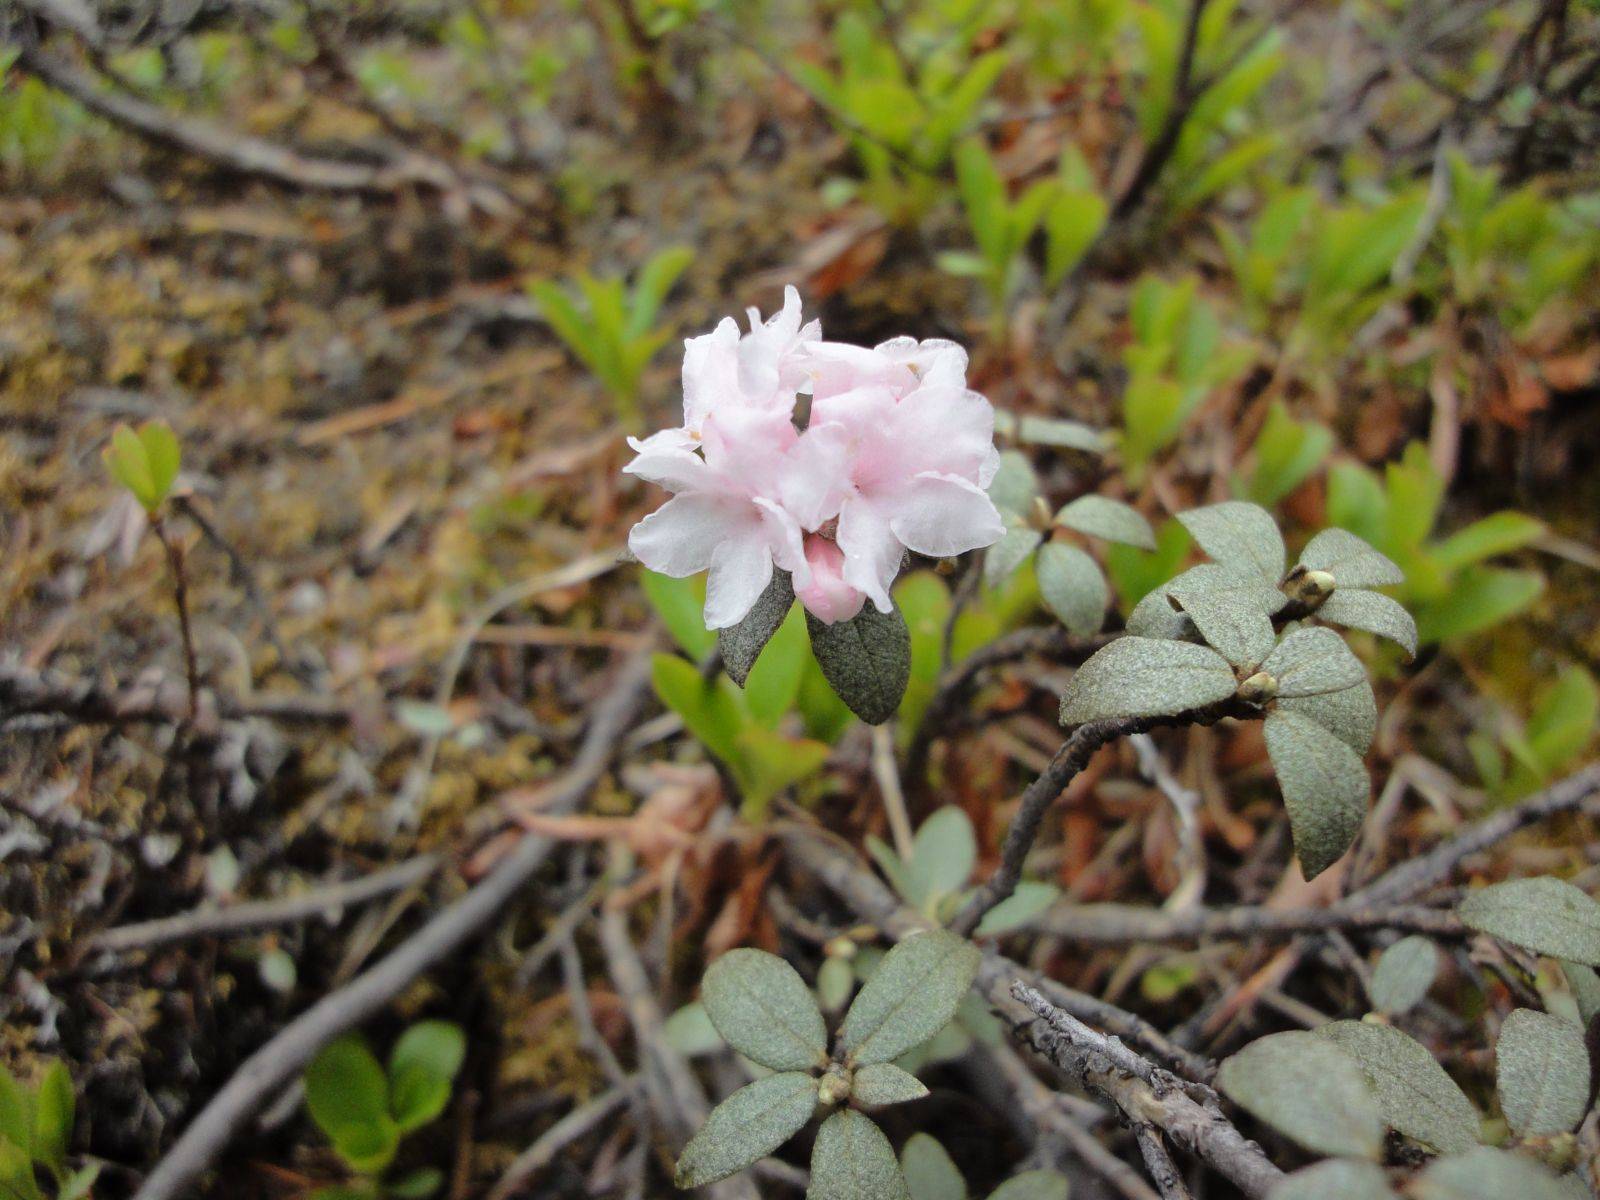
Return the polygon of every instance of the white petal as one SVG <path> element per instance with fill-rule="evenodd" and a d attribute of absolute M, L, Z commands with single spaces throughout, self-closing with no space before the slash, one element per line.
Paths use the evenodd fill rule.
<path fill-rule="evenodd" d="M 778 492 L 784 506 L 805 530 L 813 531 L 837 515 L 844 498 L 852 491 L 849 475 L 852 440 L 844 426 L 832 422 L 820 424 L 814 423 L 803 433 L 783 462 Z"/>
<path fill-rule="evenodd" d="M 648 449 L 649 444 L 662 435 L 658 434 L 644 443 L 636 443 L 635 448 L 641 451 L 636 458 L 624 467 L 623 471 L 676 492 L 690 491 L 704 485 L 708 468 L 704 460 L 690 450 L 669 448 Z"/>
<path fill-rule="evenodd" d="M 900 568 L 905 549 L 892 532 L 888 519 L 869 502 L 859 497 L 853 497 L 844 504 L 839 518 L 837 542 L 845 557 L 843 576 L 846 582 L 867 594 L 879 611 L 887 613 L 892 607 L 888 590 Z"/>
<path fill-rule="evenodd" d="M 905 395 L 896 406 L 892 428 L 888 431 L 898 456 L 905 462 L 915 462 L 919 470 L 951 474 L 977 482 L 993 456 L 993 408 L 982 395 L 962 388 L 924 385 Z"/>
<path fill-rule="evenodd" d="M 737 535 L 722 541 L 713 552 L 710 563 L 704 617 L 708 629 L 719 629 L 735 625 L 745 617 L 770 582 L 773 572 L 773 558 L 766 541 L 764 530 L 759 526 L 750 526 Z"/>
<path fill-rule="evenodd" d="M 892 532 L 908 549 L 931 557 L 948 557 L 995 543 L 1005 534 L 1005 525 L 997 509 L 982 489 L 960 477 L 927 472 L 918 475 L 908 488 L 895 497 L 890 507 Z"/>
<path fill-rule="evenodd" d="M 677 496 L 634 526 L 629 535 L 629 548 L 647 568 L 672 577 L 687 577 L 707 568 L 718 545 L 741 524 L 739 510 L 724 499 L 691 493 Z"/>
<path fill-rule="evenodd" d="M 682 375 L 686 429 L 697 432 L 709 414 L 723 404 L 737 401 L 739 397 L 737 351 L 739 340 L 738 325 L 730 318 L 724 318 L 712 333 L 686 339 Z"/>
<path fill-rule="evenodd" d="M 811 567 L 805 555 L 802 531 L 798 522 L 786 509 L 763 497 L 755 497 L 754 504 L 760 513 L 763 531 L 771 554 L 777 565 L 793 574 L 796 587 L 810 583 Z"/>

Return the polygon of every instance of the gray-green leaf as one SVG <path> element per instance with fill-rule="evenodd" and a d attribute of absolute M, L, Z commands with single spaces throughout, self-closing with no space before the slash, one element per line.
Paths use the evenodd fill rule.
<path fill-rule="evenodd" d="M 714 1027 L 731 1047 L 757 1063 L 777 1071 L 803 1071 L 827 1061 L 826 1025 L 812 993 L 792 966 L 777 956 L 751 948 L 738 948 L 718 957 L 707 970 L 702 981 L 701 1000 Z"/>
<path fill-rule="evenodd" d="M 1517 1200 L 1571 1200 L 1556 1177 L 1542 1166 L 1525 1157 L 1481 1145 L 1463 1154 L 1438 1159 L 1411 1182 L 1408 1192 L 1416 1200 Z"/>
<path fill-rule="evenodd" d="M 663 1036 L 670 1047 L 685 1057 L 696 1057 L 720 1050 L 725 1044 L 710 1019 L 703 1004 L 697 1001 L 681 1007 L 669 1016 L 663 1025 Z"/>
<path fill-rule="evenodd" d="M 771 580 L 745 618 L 735 625 L 718 631 L 718 643 L 726 672 L 735 683 L 743 687 L 760 653 L 787 616 L 794 602 L 792 579 L 788 571 L 775 569 Z"/>
<path fill-rule="evenodd" d="M 1332 732 L 1359 754 L 1364 754 L 1370 747 L 1376 731 L 1378 715 L 1374 694 L 1370 683 L 1364 679 L 1354 686 L 1337 691 L 1304 696 L 1278 697 L 1278 709 L 1307 717 Z"/>
<path fill-rule="evenodd" d="M 1587 1109 L 1590 1090 L 1589 1062 L 1582 1027 L 1564 1018 L 1531 1009 L 1516 1009 L 1504 1021 L 1496 1048 L 1497 1088 L 1503 1112 L 1514 1132 L 1523 1137 L 1558 1134 L 1575 1128 Z"/>
<path fill-rule="evenodd" d="M 681 1188 L 697 1187 L 724 1179 L 771 1153 L 807 1124 L 817 1105 L 818 1081 L 808 1073 L 786 1072 L 761 1078 L 737 1090 L 711 1112 L 701 1130 L 687 1143 L 676 1164 L 676 1185 Z"/>
<path fill-rule="evenodd" d="M 1219 702 L 1234 694 L 1237 684 L 1227 660 L 1208 647 L 1187 643 L 1129 636 L 1112 641 L 1087 660 L 1073 676 L 1062 698 L 1060 717 L 1062 725 L 1074 725 L 1106 718 L 1169 715 Z"/>
<path fill-rule="evenodd" d="M 889 1062 L 879 1062 L 866 1065 L 855 1072 L 851 1092 L 853 1098 L 870 1107 L 886 1106 L 917 1100 L 929 1094 L 926 1086 L 912 1074 Z"/>
<path fill-rule="evenodd" d="M 1433 941 L 1423 935 L 1410 935 L 1396 942 L 1385 950 L 1374 969 L 1370 991 L 1373 1004 L 1380 1011 L 1391 1014 L 1405 1013 L 1420 1002 L 1431 987 L 1436 977 L 1440 960 L 1438 950 Z"/>
<path fill-rule="evenodd" d="M 1256 576 L 1276 586 L 1284 573 L 1286 552 L 1281 535 L 1272 516 L 1259 506 L 1244 501 L 1230 501 L 1177 514 L 1177 518 L 1203 550 L 1216 562 Z"/>
<path fill-rule="evenodd" d="M 1033 1170 L 1016 1175 L 1005 1181 L 989 1195 L 989 1200 L 1068 1200 L 1069 1184 L 1067 1178 L 1059 1172 L 1051 1170 Z"/>
<path fill-rule="evenodd" d="M 1458 915 L 1469 927 L 1531 950 L 1591 966 L 1600 966 L 1600 904 L 1569 882 L 1545 876 L 1499 883 L 1470 893 L 1458 905 Z"/>
<path fill-rule="evenodd" d="M 1371 588 L 1401 584 L 1405 577 L 1397 565 L 1356 535 L 1342 529 L 1331 528 L 1318 534 L 1308 543 L 1299 559 L 1299 564 L 1309 570 L 1325 571 L 1332 575 L 1338 588 Z"/>
<path fill-rule="evenodd" d="M 1000 587 L 1027 559 L 1039 546 L 1043 539 L 1042 532 L 1023 524 L 1011 524 L 999 542 L 989 547 L 985 553 L 983 569 L 985 586 Z"/>
<path fill-rule="evenodd" d="M 850 962 L 843 957 L 829 956 L 818 971 L 817 991 L 819 1000 L 823 1008 L 830 1012 L 835 1012 L 843 1008 L 853 992 L 855 984 L 855 974 Z"/>
<path fill-rule="evenodd" d="M 893 716 L 905 692 L 910 678 L 911 652 L 909 629 L 897 605 L 884 615 L 869 603 L 853 618 L 827 625 L 807 612 L 807 624 L 814 653 L 828 683 L 849 708 L 866 723 L 877 726 Z"/>
<path fill-rule="evenodd" d="M 1310 1150 L 1326 1155 L 1376 1159 L 1382 1148 L 1382 1127 L 1377 1103 L 1359 1066 L 1332 1041 L 1308 1032 L 1292 1031 L 1258 1039 L 1222 1063 L 1217 1080 L 1222 1091 L 1256 1117 Z"/>
<path fill-rule="evenodd" d="M 1073 500 L 1059 510 L 1055 518 L 1056 523 L 1079 532 L 1108 541 L 1130 545 L 1148 551 L 1156 550 L 1154 531 L 1144 516 L 1125 503 L 1094 494 L 1088 494 Z"/>
<path fill-rule="evenodd" d="M 907 1185 L 888 1140 L 873 1121 L 856 1111 L 843 1110 L 830 1117 L 819 1130 L 813 1151 L 807 1200 L 910 1200 Z"/>
<path fill-rule="evenodd" d="M 1038 584 L 1044 604 L 1062 623 L 1067 630 L 1077 636 L 1086 637 L 1098 632 L 1103 623 L 1109 600 L 1109 590 L 1103 573 L 1093 558 L 1081 549 L 1059 542 L 1050 542 L 1039 551 L 1036 567 Z"/>
<path fill-rule="evenodd" d="M 964 1178 L 941 1144 L 933 1137 L 924 1133 L 913 1133 L 904 1145 L 901 1154 L 901 1164 L 911 1200 L 966 1200 L 967 1192 Z"/>
<path fill-rule="evenodd" d="M 1343 691 L 1365 680 L 1365 670 L 1338 633 L 1326 628 L 1299 628 L 1287 634 L 1260 665 L 1278 681 L 1278 697 L 1293 698 Z"/>
<path fill-rule="evenodd" d="M 1031 511 L 1034 497 L 1039 494 L 1038 479 L 1027 456 L 1017 451 L 1006 451 L 1001 454 L 996 472 L 987 490 L 991 500 L 1002 513 L 1017 517 L 1024 517 Z"/>
<path fill-rule="evenodd" d="M 934 897 L 955 892 L 966 884 L 976 862 L 976 843 L 971 821 L 959 807 L 945 806 L 932 813 L 918 829 L 913 841 L 911 858 L 905 869 L 907 899 L 919 908 Z"/>
<path fill-rule="evenodd" d="M 1587 1029 L 1600 1011 L 1600 976 L 1591 968 L 1579 963 L 1563 960 L 1562 966 L 1570 985 L 1581 1021 Z"/>
<path fill-rule="evenodd" d="M 1023 881 L 1017 884 L 1011 896 L 987 911 L 975 929 L 975 936 L 996 936 L 1021 927 L 1050 907 L 1060 895 L 1059 889 L 1048 883 Z"/>
<path fill-rule="evenodd" d="M 1320 619 L 1386 637 L 1401 646 L 1409 656 L 1415 657 L 1418 645 L 1418 633 L 1415 621 L 1407 610 L 1395 600 L 1378 592 L 1359 589 L 1337 588 L 1323 603 L 1316 614 Z"/>
<path fill-rule="evenodd" d="M 1385 1172 L 1373 1163 L 1357 1160 L 1328 1160 L 1296 1171 L 1277 1184 L 1269 1194 L 1268 1200 L 1395 1200 L 1396 1193 L 1389 1188 Z"/>
<path fill-rule="evenodd" d="M 1269 714 L 1264 724 L 1264 734 L 1290 820 L 1294 845 L 1306 880 L 1314 878 L 1347 852 L 1360 828 L 1370 797 L 1370 778 L 1360 757 L 1343 741 L 1313 721 L 1293 713 L 1280 710 Z"/>
<path fill-rule="evenodd" d="M 1075 421 L 1029 415 L 1018 416 L 997 410 L 995 416 L 995 433 L 1009 435 L 1024 443 L 1073 449 L 1096 454 L 1104 453 L 1107 443 L 1107 433 Z"/>
<path fill-rule="evenodd" d="M 891 949 L 858 994 L 839 1031 L 840 1047 L 858 1064 L 890 1061 L 935 1035 L 949 1021 L 972 982 L 981 957 L 976 945 L 944 929 L 915 933 Z"/>
<path fill-rule="evenodd" d="M 1255 668 L 1273 650 L 1276 637 L 1270 614 L 1287 599 L 1282 592 L 1264 587 L 1257 579 L 1216 564 L 1203 564 L 1183 573 L 1166 586 L 1168 593 L 1189 616 L 1204 639 L 1236 666 Z M 1263 591 L 1275 599 L 1275 608 L 1264 608 L 1261 603 Z"/>
<path fill-rule="evenodd" d="M 1462 1153 L 1478 1142 L 1479 1118 L 1470 1101 L 1424 1046 L 1394 1027 L 1367 1022 L 1345 1020 L 1318 1027 L 1316 1034 L 1333 1040 L 1359 1065 L 1377 1101 L 1384 1123 L 1403 1134 L 1445 1153 Z"/>
<path fill-rule="evenodd" d="M 1126 621 L 1126 632 L 1133 636 L 1164 640 L 1186 639 L 1197 632 L 1189 616 L 1173 607 L 1165 585 L 1146 594 L 1135 606 Z"/>

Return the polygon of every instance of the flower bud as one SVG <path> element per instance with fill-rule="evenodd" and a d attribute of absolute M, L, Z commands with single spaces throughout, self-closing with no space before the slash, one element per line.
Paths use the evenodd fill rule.
<path fill-rule="evenodd" d="M 818 1098 L 822 1104 L 830 1106 L 841 1103 L 850 1097 L 853 1084 L 852 1073 L 836 1064 L 830 1067 L 819 1083 Z"/>
<path fill-rule="evenodd" d="M 1275 698 L 1278 691 L 1278 681 L 1270 673 L 1259 671 L 1240 682 L 1236 694 L 1240 700 L 1256 705 L 1263 705 Z"/>

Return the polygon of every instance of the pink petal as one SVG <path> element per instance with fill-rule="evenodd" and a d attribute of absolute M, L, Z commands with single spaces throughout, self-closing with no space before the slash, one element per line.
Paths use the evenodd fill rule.
<path fill-rule="evenodd" d="M 747 527 L 743 531 L 720 542 L 712 553 L 709 569 L 704 617 L 708 630 L 734 626 L 746 616 L 770 581 L 773 573 L 773 558 L 761 527 Z"/>
<path fill-rule="evenodd" d="M 730 528 L 741 524 L 739 505 L 725 498 L 695 493 L 686 493 L 673 498 L 633 527 L 629 535 L 629 548 L 647 568 L 680 579 L 710 567 L 716 547 L 729 535 Z"/>
<path fill-rule="evenodd" d="M 904 556 L 904 548 L 891 529 L 888 518 L 862 497 L 853 497 L 845 502 L 839 518 L 837 542 L 845 557 L 843 576 L 846 582 L 865 593 L 881 612 L 890 612 L 892 607 L 888 590 L 899 570 Z"/>
<path fill-rule="evenodd" d="M 779 494 L 782 504 L 805 530 L 815 530 L 837 515 L 845 497 L 853 491 L 850 476 L 853 440 L 845 426 L 836 422 L 814 423 L 802 435 L 783 463 L 779 484 Z"/>
<path fill-rule="evenodd" d="M 962 477 L 929 473 L 921 474 L 893 500 L 889 525 L 894 535 L 910 550 L 932 557 L 948 557 L 993 544 L 1003 536 L 1006 527 L 996 507 L 982 489 Z"/>
<path fill-rule="evenodd" d="M 860 612 L 866 598 L 864 593 L 846 582 L 843 575 L 845 559 L 837 544 L 831 540 L 814 535 L 805 539 L 806 556 L 810 565 L 811 583 L 796 587 L 796 594 L 806 609 L 825 624 L 850 619 Z"/>
<path fill-rule="evenodd" d="M 993 408 L 982 395 L 962 388 L 924 385 L 903 397 L 895 409 L 893 427 L 886 432 L 904 461 L 914 464 L 914 472 L 929 471 L 957 475 L 977 483 L 993 454 Z"/>
<path fill-rule="evenodd" d="M 797 587 L 810 582 L 810 568 L 804 552 L 801 528 L 793 516 L 784 508 L 765 498 L 757 497 L 753 502 L 760 516 L 762 530 L 771 554 L 777 565 L 793 574 Z"/>

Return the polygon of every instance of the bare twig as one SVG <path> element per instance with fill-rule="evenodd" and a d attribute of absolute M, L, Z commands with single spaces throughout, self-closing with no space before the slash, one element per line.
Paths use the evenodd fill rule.
<path fill-rule="evenodd" d="M 1192 1200 L 1191 1194 L 1174 1163 L 1158 1128 L 1153 1124 L 1140 1122 L 1133 1125 L 1134 1136 L 1146 1166 L 1163 1200 Z"/>
<path fill-rule="evenodd" d="M 1467 932 L 1453 913 L 1422 907 L 1344 905 L 1319 909 L 1275 909 L 1251 906 L 1228 908 L 1197 908 L 1176 912 L 1110 903 L 1086 905 L 1057 905 L 1026 924 L 1027 928 L 1071 941 L 1115 944 L 1133 942 L 1191 943 L 1212 940 L 1254 940 L 1330 930 L 1397 930 L 1450 938 Z"/>
<path fill-rule="evenodd" d="M 164 550 L 173 582 L 174 600 L 179 621 L 186 680 L 188 685 L 188 720 L 193 721 L 199 713 L 200 683 L 189 612 L 187 575 L 183 550 L 167 529 L 161 517 L 157 516 L 152 520 L 151 529 Z"/>
<path fill-rule="evenodd" d="M 959 933 L 971 933 L 986 912 L 1011 895 L 1021 877 L 1024 862 L 1031 849 L 1044 816 L 1055 800 L 1100 748 L 1121 737 L 1162 727 L 1211 724 L 1228 716 L 1245 717 L 1256 715 L 1256 711 L 1231 697 L 1220 704 L 1168 716 L 1133 718 L 1117 718 L 1085 723 L 1076 727 L 1044 770 L 1025 791 L 1002 846 L 1002 860 L 989 880 L 979 887 L 950 927 Z"/>
<path fill-rule="evenodd" d="M 531 833 L 482 881 L 382 960 L 341 988 L 323 997 L 250 1056 L 200 1113 L 145 1180 L 135 1200 L 168 1200 L 191 1193 L 199 1176 L 211 1165 L 233 1134 L 270 1093 L 290 1080 L 328 1041 L 380 1010 L 422 973 L 435 965 L 485 926 L 541 867 L 557 843 Z M 572 809 L 601 777 L 622 734 L 635 715 L 648 677 L 648 657 L 640 654 L 628 662 L 596 708 L 578 754 L 555 790 L 549 811 Z"/>
<path fill-rule="evenodd" d="M 426 881 L 443 865 L 439 857 L 430 853 L 360 878 L 335 883 L 295 896 L 200 909 L 189 913 L 108 929 L 94 936 L 89 943 L 90 950 L 118 953 L 152 948 L 197 937 L 248 933 L 290 924 L 387 896 Z"/>
<path fill-rule="evenodd" d="M 895 757 L 892 723 L 886 723 L 873 727 L 871 761 L 872 771 L 880 791 L 895 850 L 903 860 L 910 861 L 913 847 L 913 835 Z"/>
<path fill-rule="evenodd" d="M 1116 1039 L 1096 1032 L 1019 980 L 1010 986 L 1010 995 L 1025 1012 L 1020 1016 L 1013 1005 L 1000 1005 L 1003 1017 L 1047 1059 L 1114 1105 L 1134 1127 L 1154 1126 L 1233 1182 L 1248 1196 L 1260 1200 L 1283 1178 L 1283 1172 L 1268 1160 L 1258 1145 L 1245 1138 L 1223 1115 L 1213 1096 L 1148 1063 Z"/>
<path fill-rule="evenodd" d="M 615 1112 L 630 1101 L 634 1088 L 627 1086 L 618 1086 L 575 1108 L 544 1132 L 515 1159 L 488 1194 L 488 1200 L 507 1200 L 523 1191 L 533 1176 L 551 1164 L 571 1143 L 588 1134 L 608 1120 Z"/>
<path fill-rule="evenodd" d="M 118 688 L 91 678 L 69 676 L 56 672 L 34 670 L 14 664 L 0 663 L 0 724 L 27 716 L 53 717 L 84 724 L 132 725 L 145 724 L 176 724 L 190 720 L 183 686 L 154 674 L 129 687 Z M 202 693 L 201 716 L 213 707 L 221 720 L 239 720 L 257 717 L 290 723 L 343 724 L 349 720 L 346 708 L 323 697 L 266 693 L 243 699 L 207 690 Z"/>
<path fill-rule="evenodd" d="M 1173 93 L 1162 125 L 1144 152 L 1132 178 L 1114 204 L 1108 224 L 1121 224 L 1132 214 L 1161 173 L 1177 147 L 1196 100 L 1204 89 L 1195 87 L 1194 66 L 1200 21 L 1209 0 L 1190 0 L 1189 8 L 1173 82 Z"/>

